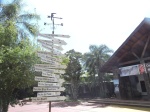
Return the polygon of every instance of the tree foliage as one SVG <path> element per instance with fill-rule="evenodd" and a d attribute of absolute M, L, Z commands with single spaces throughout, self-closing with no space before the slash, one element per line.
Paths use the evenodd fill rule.
<path fill-rule="evenodd" d="M 0 25 L 0 39 L 3 41 L 0 41 L 0 100 L 1 104 L 0 104 L 2 111 L 3 112 L 7 112 L 8 106 L 9 104 L 13 104 L 15 102 L 17 93 L 14 93 L 14 91 L 17 87 L 18 89 L 25 88 L 31 86 L 34 82 L 33 78 L 34 76 L 34 71 L 32 70 L 32 66 L 35 64 L 38 59 L 38 58 L 35 53 L 36 53 L 37 47 L 32 45 L 30 41 L 27 39 L 22 39 L 19 43 L 17 40 L 17 32 L 15 24 L 12 24 L 14 23 L 10 21 L 6 21 L 5 26 Z"/>
<path fill-rule="evenodd" d="M 1 24 L 5 24 L 3 23 L 8 20 L 11 21 L 13 21 L 15 23 L 18 33 L 18 37 L 21 38 L 25 38 L 31 35 L 34 36 L 38 33 L 38 26 L 36 22 L 35 24 L 35 20 L 39 20 L 40 18 L 40 16 L 34 13 L 30 13 L 22 11 L 24 5 L 23 4 L 21 1 L 22 0 L 13 0 L 12 3 L 8 4 L 2 4 L 2 9 L 0 13 L 0 18 Z"/>
<path fill-rule="evenodd" d="M 75 50 L 71 50 L 65 53 L 68 58 L 69 58 L 69 62 L 66 69 L 66 73 L 64 75 L 63 73 L 63 78 L 68 82 L 71 84 L 71 91 L 73 99 L 76 100 L 77 98 L 78 91 L 78 87 L 80 79 L 81 74 L 82 70 L 81 72 L 82 68 L 80 62 L 82 55 L 80 52 L 76 52 Z"/>
<path fill-rule="evenodd" d="M 31 21 L 40 17 L 35 14 L 26 13 L 28 14 L 26 14 L 22 13 L 21 8 L 22 10 L 22 5 L 20 0 L 14 0 L 12 3 L 8 4 L 2 5 L 2 9 L 0 13 L 0 64 L 0 111 L 3 112 L 7 112 L 8 110 L 8 105 L 10 104 L 14 104 L 16 101 L 17 96 L 17 92 L 14 92 L 15 89 L 19 89 L 26 88 L 30 86 L 34 83 L 34 75 L 33 66 L 39 59 L 36 55 L 37 47 L 31 43 L 28 36 L 31 35 L 35 35 L 38 31 L 38 29 L 34 23 L 32 25 Z"/>
<path fill-rule="evenodd" d="M 110 50 L 106 45 L 95 46 L 97 45 L 90 45 L 89 50 L 91 51 L 89 52 L 84 54 L 83 59 L 82 61 L 84 62 L 84 66 L 86 71 L 89 72 L 90 76 L 89 77 L 92 83 L 91 85 L 95 86 L 97 81 L 98 84 L 99 83 L 100 88 L 101 92 L 100 93 L 102 94 L 99 95 L 103 96 L 102 93 L 104 93 L 104 91 L 103 82 L 110 79 L 110 76 L 106 74 L 101 73 L 100 70 L 100 69 L 103 65 L 109 58 L 111 54 L 114 51 Z M 96 75 L 98 75 L 98 80 L 97 80 Z"/>
<path fill-rule="evenodd" d="M 84 54 L 84 62 L 86 63 L 84 63 L 86 70 L 87 70 L 91 73 L 96 74 L 98 74 L 99 70 L 100 67 L 107 61 L 110 56 L 110 53 L 114 52 L 111 50 L 105 45 L 95 46 L 97 45 L 90 45 L 89 50 L 91 51 Z"/>

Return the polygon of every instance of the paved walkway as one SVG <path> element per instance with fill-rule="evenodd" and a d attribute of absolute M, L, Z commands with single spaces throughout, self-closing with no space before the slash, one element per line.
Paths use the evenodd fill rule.
<path fill-rule="evenodd" d="M 70 103 L 61 102 L 59 103 L 52 103 L 52 107 L 51 112 L 150 112 L 150 108 L 133 107 L 121 106 L 110 106 L 99 104 L 83 102 L 81 103 L 70 102 Z M 49 112 L 48 105 L 48 103 L 37 104 L 35 103 L 27 103 L 27 104 L 21 107 L 17 105 L 18 106 L 12 107 L 10 107 L 8 112 Z"/>

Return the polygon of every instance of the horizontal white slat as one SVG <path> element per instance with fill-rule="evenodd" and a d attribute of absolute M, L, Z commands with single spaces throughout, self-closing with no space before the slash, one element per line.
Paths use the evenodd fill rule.
<path fill-rule="evenodd" d="M 50 39 L 54 37 L 61 37 L 66 38 L 70 38 L 70 36 L 68 35 L 56 34 L 39 34 L 39 36 L 46 37 L 48 38 L 49 36 Z"/>
<path fill-rule="evenodd" d="M 63 85 L 59 83 L 52 83 L 42 82 L 38 82 L 38 86 L 44 86 L 42 87 L 50 86 L 59 87 Z"/>
<path fill-rule="evenodd" d="M 51 45 L 55 44 L 62 45 L 67 45 L 67 44 L 64 40 L 56 39 L 49 40 L 37 39 L 38 42 L 42 44 L 43 43 L 44 43 L 51 46 Z"/>
<path fill-rule="evenodd" d="M 35 76 L 35 81 L 41 81 L 54 82 L 59 82 L 59 79 L 54 77 L 53 78 L 47 77 L 43 77 Z"/>
<path fill-rule="evenodd" d="M 52 69 L 57 68 L 64 69 L 68 66 L 64 65 L 57 65 L 45 64 L 35 64 L 34 67 L 37 68 L 35 67 L 40 68 L 54 68 Z"/>
<path fill-rule="evenodd" d="M 56 96 L 54 97 L 34 97 L 30 98 L 32 99 L 32 102 L 41 102 L 54 101 L 58 101 L 65 100 L 67 98 L 63 96 Z"/>
<path fill-rule="evenodd" d="M 60 94 L 60 92 L 38 92 L 37 95 L 37 97 L 50 96 L 59 96 Z"/>
<path fill-rule="evenodd" d="M 55 88 L 45 87 L 33 87 L 33 91 L 51 91 L 56 92 L 54 91 L 58 92 L 56 91 L 60 92 L 58 91 L 64 91 L 66 89 L 63 87 L 57 88 L 59 87 Z"/>

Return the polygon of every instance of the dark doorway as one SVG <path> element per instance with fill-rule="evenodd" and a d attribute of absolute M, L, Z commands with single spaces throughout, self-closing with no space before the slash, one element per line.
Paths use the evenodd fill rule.
<path fill-rule="evenodd" d="M 142 92 L 147 92 L 146 88 L 145 83 L 144 81 L 140 81 Z"/>

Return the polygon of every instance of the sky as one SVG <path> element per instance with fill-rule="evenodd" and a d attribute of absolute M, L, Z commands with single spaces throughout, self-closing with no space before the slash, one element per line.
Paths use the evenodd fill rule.
<path fill-rule="evenodd" d="M 52 13 L 56 13 L 55 17 L 61 17 L 64 19 L 60 20 L 55 20 L 55 23 L 58 24 L 62 23 L 64 24 L 63 28 L 62 26 L 57 26 L 55 30 L 55 34 L 59 34 L 70 35 L 71 37 L 66 39 L 62 38 L 60 38 L 64 40 L 67 42 L 67 46 L 63 46 L 64 50 L 63 52 L 65 52 L 71 49 L 75 49 L 77 51 L 84 53 L 89 51 L 89 46 L 94 44 L 95 45 L 99 45 L 104 44 L 114 51 L 116 51 L 120 46 L 128 37 L 140 23 L 145 17 L 150 17 L 150 0 L 24 0 L 24 3 L 26 3 L 25 10 L 30 12 L 34 11 L 41 16 L 41 20 L 37 22 L 39 22 L 41 33 L 51 33 L 52 31 L 52 26 L 48 25 L 44 26 L 44 22 L 49 23 L 51 23 L 51 19 L 46 17 Z"/>

